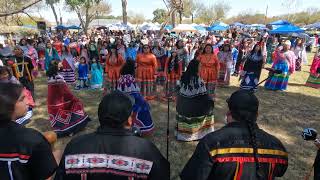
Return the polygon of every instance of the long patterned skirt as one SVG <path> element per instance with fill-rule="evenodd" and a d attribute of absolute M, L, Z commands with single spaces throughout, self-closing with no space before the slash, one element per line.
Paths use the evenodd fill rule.
<path fill-rule="evenodd" d="M 225 63 L 220 63 L 220 68 L 218 80 L 218 85 L 223 86 L 228 86 L 230 83 L 231 68 L 229 69 L 227 68 Z"/>
<path fill-rule="evenodd" d="M 274 67 L 275 70 L 280 70 L 283 72 L 280 74 L 274 74 L 266 81 L 265 85 L 264 85 L 266 89 L 273 90 L 286 90 L 287 88 L 289 77 L 289 73 L 288 75 L 289 70 L 288 65 L 285 61 L 279 61 Z"/>
<path fill-rule="evenodd" d="M 300 58 L 296 59 L 295 68 L 296 71 L 301 71 L 302 61 L 302 60 L 303 59 Z"/>
<path fill-rule="evenodd" d="M 76 80 L 75 78 L 75 74 L 74 70 L 70 68 L 71 69 L 64 69 L 60 72 L 58 73 L 62 75 L 67 84 L 74 84 Z"/>
<path fill-rule="evenodd" d="M 143 98 L 140 94 L 141 93 L 130 93 L 130 94 L 134 99 L 135 97 L 135 105 L 133 106 L 132 121 L 133 126 L 139 128 L 142 133 L 143 137 L 145 135 L 149 135 L 153 132 L 154 128 L 154 126 L 150 112 L 150 107 L 149 105 Z"/>
<path fill-rule="evenodd" d="M 257 85 L 259 82 L 258 76 L 253 72 L 247 72 L 244 76 L 242 80 L 240 85 L 240 89 L 251 90 L 252 90 L 256 91 L 257 89 Z"/>
<path fill-rule="evenodd" d="M 47 102 L 49 118 L 53 130 L 57 133 L 58 137 L 66 136 L 72 133 L 75 133 L 79 131 L 84 128 L 90 119 L 84 110 L 83 103 L 79 99 L 74 96 L 68 87 L 65 82 L 53 80 L 48 82 L 48 98 Z"/>
<path fill-rule="evenodd" d="M 306 87 L 307 86 L 315 88 L 320 89 L 320 73 L 316 74 L 312 74 L 310 73 L 309 77 L 306 83 Z"/>
<path fill-rule="evenodd" d="M 153 73 L 154 71 L 150 68 L 143 68 L 139 69 L 138 67 L 137 72 L 137 74 L 136 79 L 137 83 L 140 88 L 141 95 L 145 97 L 147 100 L 151 100 L 155 98 L 157 88 L 156 85 L 156 78 L 155 78 Z"/>
<path fill-rule="evenodd" d="M 163 57 L 157 58 L 158 66 L 158 70 L 157 68 L 158 75 L 156 79 L 157 84 L 160 85 L 164 85 L 166 80 L 164 71 L 166 58 L 164 55 Z"/>
<path fill-rule="evenodd" d="M 205 135 L 214 131 L 214 115 L 209 115 L 197 117 L 191 117 L 191 118 L 183 116 L 179 114 L 176 115 L 177 125 L 177 140 L 184 141 L 193 141 L 202 139 Z"/>
<path fill-rule="evenodd" d="M 109 71 L 107 75 L 106 73 L 105 82 L 105 92 L 107 92 L 108 93 L 117 89 L 118 80 L 120 77 L 120 68 L 116 68 L 113 70 L 109 69 Z"/>

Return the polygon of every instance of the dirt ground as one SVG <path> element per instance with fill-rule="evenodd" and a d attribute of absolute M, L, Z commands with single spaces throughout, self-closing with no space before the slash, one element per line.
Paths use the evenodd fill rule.
<path fill-rule="evenodd" d="M 281 140 L 289 153 L 289 167 L 284 177 L 278 179 L 302 179 L 311 168 L 316 153 L 316 149 L 312 142 L 303 141 L 301 137 L 301 131 L 307 127 L 312 127 L 320 131 L 320 90 L 304 86 L 309 74 L 309 70 L 312 60 L 313 54 L 309 54 L 309 65 L 305 65 L 301 72 L 297 72 L 289 78 L 289 82 L 288 91 L 280 92 L 267 91 L 261 86 L 256 94 L 260 101 L 260 105 L 258 123 L 261 128 L 272 134 Z M 170 103 L 170 129 L 169 152 L 169 160 L 171 164 L 171 179 L 179 179 L 178 175 L 192 154 L 198 142 L 180 142 L 176 141 L 173 134 L 175 125 L 175 103 Z M 45 76 L 35 80 L 36 103 L 37 105 L 34 111 L 34 115 L 31 122 L 28 126 L 42 132 L 50 129 L 50 124 L 48 118 L 46 102 L 47 98 L 47 85 Z M 156 129 L 152 136 L 148 138 L 158 147 L 164 156 L 166 156 L 166 138 L 167 116 L 167 104 L 155 101 L 151 103 L 153 120 L 155 124 Z M 102 96 L 102 91 L 94 90 L 86 90 L 84 91 L 74 91 L 75 95 L 83 101 L 86 111 L 90 116 L 92 120 L 88 125 L 85 130 L 79 133 L 75 136 L 92 132 L 98 127 L 97 108 Z M 217 89 L 217 98 L 215 106 L 215 113 L 216 129 L 221 128 L 224 124 L 224 115 L 226 112 L 226 100 L 239 86 L 238 78 L 232 77 L 230 87 Z M 66 144 L 70 141 L 70 137 L 58 139 L 58 141 L 54 146 L 54 150 L 63 150 Z M 267 71 L 263 71 L 261 80 L 267 76 Z"/>

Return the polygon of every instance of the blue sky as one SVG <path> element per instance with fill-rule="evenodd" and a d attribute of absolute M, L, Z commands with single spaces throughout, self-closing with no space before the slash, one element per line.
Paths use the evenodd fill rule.
<path fill-rule="evenodd" d="M 228 17 L 236 15 L 244 11 L 256 12 L 265 13 L 267 5 L 269 6 L 268 11 L 268 16 L 273 16 L 282 14 L 290 12 L 295 12 L 304 10 L 311 7 L 320 9 L 320 0 L 222 0 L 231 6 L 231 10 L 228 14 Z M 155 9 L 160 8 L 166 8 L 162 0 L 128 0 L 128 7 L 127 5 L 129 16 L 130 12 L 142 14 L 148 19 L 152 19 L 153 15 L 152 13 Z M 112 6 L 112 15 L 122 15 L 121 6 L 121 0 L 104 0 L 109 2 Z M 67 12 L 65 8 L 63 8 L 64 4 L 62 1 L 57 8 L 59 13 L 59 8 L 64 21 L 67 21 L 67 19 L 73 19 L 78 17 L 73 13 Z M 40 11 L 41 15 L 50 21 L 55 21 L 50 9 Z M 208 5 L 209 6 L 220 0 L 197 0 L 199 1 Z M 281 5 L 285 3 L 287 5 Z M 294 4 L 290 6 L 288 4 Z"/>

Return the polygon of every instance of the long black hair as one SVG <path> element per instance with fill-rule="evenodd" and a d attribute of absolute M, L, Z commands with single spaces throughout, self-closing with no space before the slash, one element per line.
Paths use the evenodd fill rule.
<path fill-rule="evenodd" d="M 260 47 L 260 49 L 257 54 L 258 56 L 262 56 L 262 49 L 260 45 L 258 44 L 256 44 L 251 51 L 250 55 L 252 56 L 255 52 L 255 48 L 258 46 Z"/>
<path fill-rule="evenodd" d="M 181 78 L 181 87 L 187 89 L 188 89 L 191 82 L 195 85 L 195 88 L 201 87 L 200 86 L 198 82 L 199 77 L 198 72 L 199 74 L 199 61 L 195 59 L 192 59 L 194 60 L 190 61 L 186 71 L 183 74 Z"/>
<path fill-rule="evenodd" d="M 211 48 L 211 52 L 213 55 L 214 51 L 213 46 L 209 44 L 206 44 L 203 50 L 202 54 L 205 54 L 206 52 L 206 48 L 209 46 Z"/>
<path fill-rule="evenodd" d="M 19 98 L 23 90 L 23 88 L 21 85 L 12 83 L 0 83 L 0 124 L 2 124 L 10 122 L 15 109 L 15 105 Z"/>
<path fill-rule="evenodd" d="M 135 76 L 135 62 L 131 60 L 127 60 L 126 62 L 121 69 L 120 74 L 123 75 L 130 75 Z"/>
<path fill-rule="evenodd" d="M 110 58 L 113 53 L 111 50 L 111 49 L 115 49 L 115 51 L 116 49 L 115 54 L 118 59 L 118 50 L 116 46 L 116 45 L 113 44 L 109 46 L 108 51 L 110 55 L 109 56 Z"/>
<path fill-rule="evenodd" d="M 59 62 L 57 61 L 52 61 L 49 65 L 48 72 L 47 70 L 46 75 L 48 78 L 52 78 L 50 77 L 54 78 L 57 74 L 58 75 L 59 68 L 58 67 Z"/>
<path fill-rule="evenodd" d="M 172 71 L 173 69 L 176 73 L 178 71 L 179 67 L 179 61 L 177 52 L 172 52 L 168 62 L 168 73 L 170 74 Z M 175 53 L 176 55 L 174 58 L 172 55 L 172 53 Z"/>
<path fill-rule="evenodd" d="M 253 153 L 256 169 L 256 174 L 259 180 L 260 177 L 261 179 L 261 174 L 259 172 L 260 166 L 258 158 L 258 150 L 257 137 L 256 133 L 257 127 L 256 120 L 257 122 L 257 116 L 259 104 L 259 102 L 257 98 L 252 91 L 240 90 L 231 95 L 231 98 L 227 100 L 229 109 L 231 113 L 232 118 L 237 121 L 246 123 L 247 125 L 250 137 L 250 143 L 253 149 Z M 238 96 L 236 97 L 232 98 L 234 97 L 232 96 Z"/>

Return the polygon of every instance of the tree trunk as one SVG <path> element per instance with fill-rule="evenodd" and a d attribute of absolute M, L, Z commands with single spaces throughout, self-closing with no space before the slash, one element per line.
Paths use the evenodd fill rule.
<path fill-rule="evenodd" d="M 182 11 L 179 11 L 179 24 L 182 24 Z"/>
<path fill-rule="evenodd" d="M 191 17 L 192 25 L 194 22 L 194 16 L 192 12 Z"/>
<path fill-rule="evenodd" d="M 56 22 L 57 26 L 60 24 L 58 18 L 55 8 L 53 4 L 54 3 L 50 3 L 50 6 L 54 15 Z"/>
<path fill-rule="evenodd" d="M 175 10 L 174 10 L 171 15 L 171 22 L 174 29 L 176 24 L 176 22 L 175 24 L 176 18 L 176 14 Z"/>
<path fill-rule="evenodd" d="M 127 25 L 127 0 L 121 0 L 122 2 L 122 12 L 123 20 L 123 24 Z"/>

